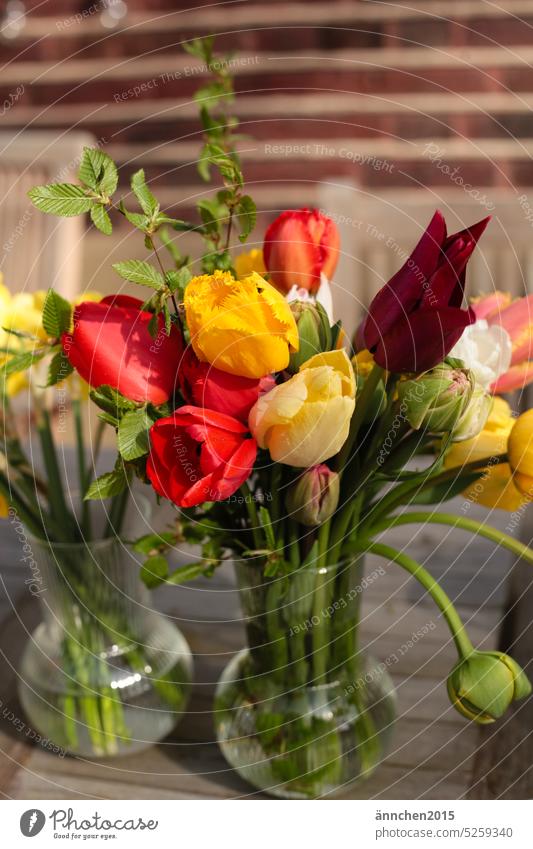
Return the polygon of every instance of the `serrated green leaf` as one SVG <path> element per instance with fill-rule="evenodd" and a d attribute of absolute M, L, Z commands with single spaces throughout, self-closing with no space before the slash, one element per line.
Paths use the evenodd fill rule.
<path fill-rule="evenodd" d="M 152 589 L 162 584 L 167 578 L 169 570 L 168 563 L 165 557 L 161 554 L 157 554 L 147 559 L 141 567 L 140 575 L 143 582 L 148 588 Z"/>
<path fill-rule="evenodd" d="M 131 187 L 145 215 L 151 219 L 159 212 L 159 204 L 147 185 L 145 179 L 145 171 L 142 169 L 134 173 L 131 179 Z"/>
<path fill-rule="evenodd" d="M 72 308 L 69 302 L 60 295 L 53 289 L 49 289 L 47 293 L 43 306 L 42 323 L 43 328 L 48 335 L 55 338 L 59 338 L 61 334 L 68 331 L 71 327 L 72 315 Z"/>
<path fill-rule="evenodd" d="M 147 262 L 136 259 L 113 264 L 113 268 L 120 276 L 129 281 L 137 284 L 147 286 L 156 290 L 161 290 L 164 286 L 164 279 L 160 272 Z"/>
<path fill-rule="evenodd" d="M 256 205 L 250 195 L 244 195 L 241 199 L 236 209 L 238 225 L 241 232 L 239 238 L 241 242 L 245 242 L 255 226 L 257 217 L 257 210 Z"/>
<path fill-rule="evenodd" d="M 118 183 L 118 173 L 116 165 L 110 156 L 97 148 L 84 148 L 83 155 L 78 174 L 79 180 L 94 191 L 107 195 L 111 195 L 116 190 Z"/>
<path fill-rule="evenodd" d="M 90 396 L 92 401 L 103 410 L 111 415 L 120 417 L 125 412 L 138 409 L 139 405 L 135 402 L 128 399 L 120 393 L 115 388 L 105 384 L 102 385 L 90 391 Z"/>
<path fill-rule="evenodd" d="M 210 65 L 212 61 L 213 56 L 214 36 L 210 35 L 210 36 L 195 38 L 183 43 L 183 49 L 190 54 L 199 58 L 203 59 L 206 64 Z"/>
<path fill-rule="evenodd" d="M 58 351 L 51 360 L 48 371 L 46 386 L 48 387 L 53 386 L 61 382 L 73 373 L 74 369 L 67 357 L 64 355 L 63 351 Z"/>
<path fill-rule="evenodd" d="M 128 221 L 134 226 L 138 229 L 144 232 L 146 231 L 149 225 L 149 221 L 147 217 L 143 214 L 139 213 L 131 212 L 125 209 L 124 205 L 121 205 L 121 209 L 125 216 Z"/>
<path fill-rule="evenodd" d="M 194 93 L 194 98 L 197 103 L 205 105 L 205 101 L 208 101 L 208 106 L 212 108 L 216 107 L 223 98 L 226 103 L 231 103 L 234 99 L 233 94 L 223 82 L 213 81 L 203 86 Z"/>
<path fill-rule="evenodd" d="M 112 235 L 112 221 L 104 206 L 100 204 L 92 207 L 90 211 L 90 216 L 93 223 L 104 235 Z"/>
<path fill-rule="evenodd" d="M 122 493 L 128 485 L 129 479 L 123 464 L 118 464 L 116 468 L 111 472 L 103 474 L 91 483 L 84 497 L 84 500 L 96 500 L 105 499 Z"/>
<path fill-rule="evenodd" d="M 34 206 L 43 212 L 65 217 L 69 217 L 88 212 L 97 201 L 86 196 L 85 192 L 82 187 L 72 184 L 52 184 L 43 186 L 38 186 L 31 189 L 28 194 Z"/>
<path fill-rule="evenodd" d="M 149 430 L 153 423 L 146 410 L 141 408 L 137 410 L 128 412 L 121 419 L 118 430 L 118 448 L 119 452 L 124 459 L 128 461 L 136 459 L 148 453 L 149 449 Z"/>
<path fill-rule="evenodd" d="M 187 267 L 183 267 L 174 271 L 170 271 L 166 273 L 165 278 L 168 287 L 171 293 L 179 292 L 180 299 L 182 299 L 185 288 L 190 281 L 192 276 L 190 271 Z"/>

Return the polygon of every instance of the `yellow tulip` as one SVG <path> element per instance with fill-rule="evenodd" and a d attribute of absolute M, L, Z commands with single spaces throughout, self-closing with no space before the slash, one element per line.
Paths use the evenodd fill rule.
<path fill-rule="evenodd" d="M 445 459 L 445 467 L 450 468 L 460 467 L 467 463 L 502 454 L 507 451 L 507 442 L 515 421 L 512 416 L 510 406 L 501 398 L 495 396 L 492 410 L 482 431 L 472 439 L 453 444 Z M 464 491 L 463 495 L 469 500 L 490 508 L 497 508 L 512 511 L 519 509 L 527 500 L 518 489 L 509 463 L 489 464 L 483 472 L 483 476 Z"/>
<path fill-rule="evenodd" d="M 237 255 L 234 259 L 233 263 L 238 279 L 246 277 L 255 272 L 264 277 L 267 272 L 264 262 L 262 249 L 253 249 L 248 252 Z"/>
<path fill-rule="evenodd" d="M 274 372 L 283 370 L 289 365 L 290 352 L 298 350 L 299 340 L 297 327 L 289 306 L 279 292 L 255 272 L 239 281 L 228 272 L 216 271 L 211 275 L 194 277 L 186 287 L 184 299 L 187 322 L 194 351 L 201 361 L 207 362 L 221 370 L 234 375 L 257 379 Z"/>
<path fill-rule="evenodd" d="M 366 378 L 370 374 L 374 367 L 375 363 L 372 353 L 368 349 L 363 349 L 353 356 L 351 361 L 357 377 Z"/>
<path fill-rule="evenodd" d="M 516 420 L 510 433 L 507 448 L 510 465 L 514 472 L 514 480 L 517 487 L 529 499 L 533 498 L 533 408 L 524 413 Z"/>
<path fill-rule="evenodd" d="M 0 494 L 0 519 L 8 518 L 9 514 L 9 503 L 4 496 Z"/>
<path fill-rule="evenodd" d="M 344 349 L 316 354 L 304 363 L 297 374 L 259 398 L 249 414 L 249 426 L 260 447 L 268 449 L 273 461 L 297 467 L 310 467 L 321 463 L 339 452 L 347 438 L 351 419 L 355 406 L 355 376 L 349 359 Z"/>

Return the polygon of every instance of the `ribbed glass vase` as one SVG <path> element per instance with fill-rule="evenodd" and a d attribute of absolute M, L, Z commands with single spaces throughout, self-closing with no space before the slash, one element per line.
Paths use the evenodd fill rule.
<path fill-rule="evenodd" d="M 282 577 L 265 578 L 263 564 L 255 562 L 239 563 L 236 568 L 249 646 L 234 657 L 222 674 L 215 697 L 215 721 L 219 744 L 228 763 L 253 786 L 280 798 L 309 799 L 342 794 L 357 781 L 370 775 L 387 752 L 395 715 L 395 691 L 386 669 L 359 648 L 358 633 L 363 561 L 359 559 L 324 568 L 302 568 Z"/>
<path fill-rule="evenodd" d="M 80 544 L 51 543 L 27 536 L 32 550 L 34 576 L 38 572 L 43 620 L 27 643 L 20 668 L 19 691 L 21 701 L 31 723 L 40 734 L 69 753 L 98 758 L 136 751 L 162 739 L 170 732 L 182 715 L 187 702 L 192 672 L 191 654 L 183 635 L 166 617 L 151 609 L 148 593 L 140 581 L 138 565 L 123 542 L 116 537 Z"/>

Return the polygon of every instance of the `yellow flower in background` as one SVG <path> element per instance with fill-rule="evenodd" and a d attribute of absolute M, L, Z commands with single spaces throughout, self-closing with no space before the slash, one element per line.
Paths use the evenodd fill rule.
<path fill-rule="evenodd" d="M 264 277 L 267 272 L 263 257 L 263 251 L 260 249 L 253 249 L 248 252 L 237 255 L 233 260 L 233 264 L 238 278 L 240 279 L 248 276 L 255 272 L 261 276 Z"/>
<path fill-rule="evenodd" d="M 445 459 L 445 468 L 460 467 L 467 463 L 505 453 L 508 447 L 508 439 L 516 420 L 512 416 L 509 404 L 500 397 L 495 397 L 493 407 L 484 427 L 478 435 L 471 439 L 453 444 Z M 495 507 L 510 511 L 518 510 L 528 500 L 518 489 L 509 463 L 496 463 L 487 465 L 482 476 L 464 491 L 463 495 L 469 500 L 490 508 Z"/>
<path fill-rule="evenodd" d="M 0 493 L 0 519 L 4 519 L 8 518 L 9 514 L 9 503 L 5 497 Z"/>
<path fill-rule="evenodd" d="M 518 489 L 526 496 L 533 499 L 533 408 L 524 413 L 516 420 L 510 433 L 507 448 L 510 465 L 514 472 L 514 480 Z"/>
<path fill-rule="evenodd" d="M 259 398 L 250 413 L 249 422 L 250 430 L 260 446 L 269 450 L 272 460 L 296 467 L 310 467 L 321 463 L 339 452 L 347 438 L 351 419 L 355 406 L 355 376 L 349 359 L 344 349 L 316 354 L 304 363 L 297 374 Z"/>
<path fill-rule="evenodd" d="M 204 275 L 193 278 L 186 287 L 184 297 L 187 322 L 193 348 L 198 358 L 228 373 L 249 378 L 260 378 L 273 372 L 284 370 L 288 365 L 291 351 L 298 350 L 299 340 L 297 327 L 289 306 L 279 292 L 255 272 L 238 281 L 230 273 L 216 270 L 213 275 Z"/>
<path fill-rule="evenodd" d="M 363 349 L 353 356 L 351 361 L 357 378 L 358 377 L 365 379 L 371 372 L 375 364 L 374 358 L 371 352 L 367 349 Z"/>

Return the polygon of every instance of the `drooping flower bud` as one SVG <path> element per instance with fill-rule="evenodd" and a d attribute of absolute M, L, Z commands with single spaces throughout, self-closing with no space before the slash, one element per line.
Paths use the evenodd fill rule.
<path fill-rule="evenodd" d="M 291 517 L 306 526 L 317 526 L 328 520 L 337 508 L 339 497 L 339 475 L 324 464 L 320 464 L 305 471 L 287 493 L 286 500 L 286 505 Z"/>
<path fill-rule="evenodd" d="M 483 429 L 491 412 L 493 405 L 493 397 L 480 386 L 476 384 L 468 404 L 462 415 L 458 421 L 453 431 L 452 438 L 452 442 L 459 442 L 471 439 L 478 435 Z"/>
<path fill-rule="evenodd" d="M 531 693 L 531 685 L 526 675 L 519 665 L 509 656 L 500 652 L 476 652 L 461 660 L 455 667 L 447 680 L 448 693 L 453 706 L 464 716 L 480 724 L 487 724 L 493 722 L 504 714 L 513 701 L 526 697 Z"/>
<path fill-rule="evenodd" d="M 474 389 L 474 378 L 467 369 L 455 368 L 443 363 L 416 378 L 401 381 L 398 385 L 398 396 L 401 410 L 414 430 L 423 428 L 433 433 L 444 433 L 452 431 L 469 405 Z"/>
<path fill-rule="evenodd" d="M 299 337 L 299 349 L 291 355 L 288 368 L 289 372 L 295 374 L 306 361 L 316 354 L 325 352 L 330 349 L 331 339 L 330 323 L 326 312 L 320 304 L 297 300 L 290 302 L 290 308 L 297 325 Z"/>

